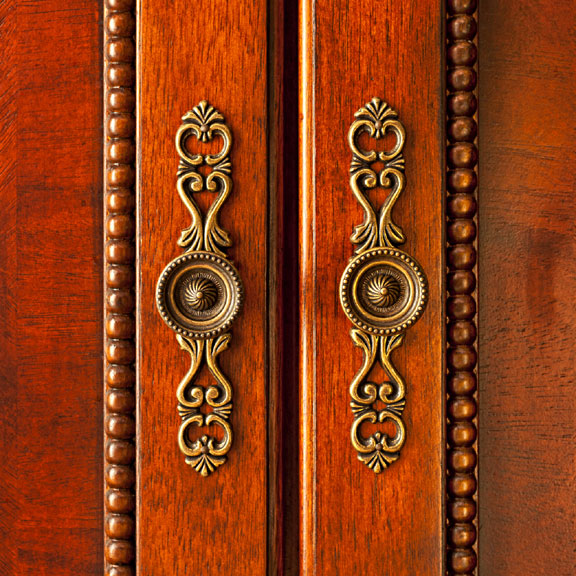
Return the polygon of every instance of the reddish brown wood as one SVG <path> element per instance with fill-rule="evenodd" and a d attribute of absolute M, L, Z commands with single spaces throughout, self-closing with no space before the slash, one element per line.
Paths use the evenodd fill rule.
<path fill-rule="evenodd" d="M 0 573 L 26 575 L 102 575 L 102 523 L 102 219 L 101 12 L 98 0 L 80 0 L 72 5 L 52 0 L 41 2 L 20 2 L 13 0 L 0 3 L 2 50 L 0 81 L 1 112 L 0 215 L 0 350 L 0 427 L 2 496 L 0 506 Z"/>
<path fill-rule="evenodd" d="M 355 574 L 443 575 L 444 490 L 443 359 L 444 246 L 442 233 L 444 92 L 441 71 L 443 59 L 443 15 L 441 2 L 402 4 L 392 2 L 322 3 L 306 0 L 301 3 L 301 249 L 302 459 L 301 573 L 306 575 Z M 407 382 L 406 428 L 408 437 L 399 460 L 378 476 L 358 460 L 349 438 L 352 421 L 348 388 L 363 359 L 349 336 L 351 325 L 339 306 L 338 289 L 339 279 L 354 250 L 349 240 L 354 225 L 361 223 L 363 214 L 348 185 L 351 155 L 346 136 L 356 110 L 377 95 L 397 110 L 408 134 L 405 149 L 407 186 L 395 209 L 395 218 L 407 234 L 406 249 L 419 260 L 429 279 L 430 301 L 421 319 L 408 333 L 403 347 L 395 352 L 394 361 Z"/>
<path fill-rule="evenodd" d="M 277 474 L 277 392 L 277 350 L 267 344 L 277 329 L 277 305 L 270 296 L 275 291 L 277 230 L 277 188 L 276 159 L 277 117 L 276 104 L 280 93 L 270 85 L 276 82 L 274 44 L 269 44 L 267 27 L 274 31 L 276 15 L 263 0 L 251 4 L 220 1 L 192 2 L 181 0 L 171 3 L 143 3 L 139 15 L 140 70 L 139 145 L 139 400 L 138 569 L 140 575 L 209 573 L 262 575 L 276 570 Z M 226 463 L 205 479 L 186 464 L 177 444 L 179 420 L 175 393 L 189 366 L 189 356 L 180 350 L 174 334 L 162 321 L 155 306 L 155 286 L 162 269 L 182 250 L 176 245 L 181 230 L 189 225 L 190 217 L 175 189 L 178 156 L 173 142 L 183 114 L 204 99 L 221 111 L 234 136 L 231 157 L 234 187 L 220 214 L 220 222 L 234 242 L 228 253 L 238 267 L 244 285 L 245 299 L 243 309 L 233 326 L 231 346 L 221 357 L 222 367 L 234 386 L 233 445 Z M 205 369 L 199 381 L 202 386 L 210 383 Z"/>
<path fill-rule="evenodd" d="M 482 112 L 480 117 L 482 161 L 481 167 L 480 352 L 480 555 L 482 576 L 540 576 L 546 574 L 570 576 L 575 572 L 574 530 L 575 458 L 574 343 L 576 339 L 575 274 L 574 129 L 574 29 L 576 18 L 572 2 L 504 2 L 485 0 L 481 7 L 480 30 L 481 70 L 480 97 Z"/>
<path fill-rule="evenodd" d="M 447 436 L 448 446 L 446 463 L 447 479 L 447 568 L 450 575 L 465 574 L 471 576 L 477 572 L 477 473 L 477 350 L 476 345 L 477 287 L 477 202 L 476 197 L 478 152 L 477 145 L 477 47 L 475 41 L 477 29 L 476 0 L 450 0 L 447 4 L 446 38 L 447 94 L 446 112 L 448 141 L 446 158 L 447 166 L 446 234 L 447 238 L 447 343 L 446 356 L 447 378 Z"/>

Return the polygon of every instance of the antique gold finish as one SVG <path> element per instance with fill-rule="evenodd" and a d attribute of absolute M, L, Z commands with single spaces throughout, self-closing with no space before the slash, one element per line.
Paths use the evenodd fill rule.
<path fill-rule="evenodd" d="M 233 435 L 230 420 L 232 409 L 232 386 L 220 369 L 216 358 L 228 348 L 231 336 L 228 330 L 239 312 L 242 302 L 242 286 L 237 270 L 227 258 L 223 250 L 231 245 L 230 236 L 218 224 L 218 213 L 232 189 L 231 166 L 229 155 L 232 143 L 231 133 L 221 114 L 206 102 L 202 102 L 182 118 L 183 122 L 176 134 L 176 146 L 180 159 L 176 189 L 192 217 L 191 226 L 183 231 L 177 243 L 187 251 L 167 265 L 158 280 L 156 296 L 158 311 L 168 326 L 175 331 L 181 348 L 189 353 L 191 360 L 190 368 L 177 389 L 178 411 L 183 420 L 178 435 L 178 443 L 187 463 L 203 476 L 207 476 L 224 463 L 231 446 Z M 203 155 L 190 153 L 189 142 L 191 137 L 202 142 L 211 141 L 216 134 L 222 138 L 223 145 L 220 153 Z M 203 191 L 213 192 L 217 194 L 204 219 L 193 195 Z M 222 432 L 221 440 L 206 434 L 195 441 L 189 436 L 194 428 L 216 425 Z M 196 379 L 204 364 L 217 384 L 206 388 L 195 385 Z M 203 165 L 212 169 L 207 176 L 203 176 L 198 170 Z"/>
<path fill-rule="evenodd" d="M 405 141 L 405 129 L 398 119 L 397 113 L 377 97 L 357 111 L 348 135 L 348 142 L 352 152 L 350 186 L 354 195 L 364 210 L 364 223 L 355 227 L 350 241 L 358 247 L 340 279 L 340 299 L 344 312 L 355 326 L 351 333 L 354 344 L 363 350 L 365 362 L 350 386 L 351 404 L 355 419 L 351 431 L 351 440 L 359 459 L 375 472 L 379 473 L 398 458 L 407 436 L 402 416 L 405 405 L 405 383 L 391 361 L 391 352 L 402 344 L 405 331 L 419 318 L 425 307 L 427 296 L 426 278 L 419 264 L 410 256 L 397 248 L 406 241 L 403 230 L 392 221 L 392 210 L 406 183 L 404 172 L 405 162 L 402 153 Z M 373 150 L 365 151 L 359 147 L 358 138 L 362 131 L 379 140 L 390 132 L 396 137 L 392 149 L 379 152 Z M 373 424 L 391 423 L 396 430 L 393 438 L 383 432 L 376 432 L 367 438 L 362 436 L 361 427 L 366 422 Z M 377 213 L 367 194 L 369 190 L 378 187 L 391 190 Z M 370 374 L 378 360 L 387 377 L 387 381 L 379 384 L 370 381 Z M 377 174 L 372 165 L 378 161 L 384 165 Z M 379 409 L 374 408 L 377 403 L 385 405 Z"/>

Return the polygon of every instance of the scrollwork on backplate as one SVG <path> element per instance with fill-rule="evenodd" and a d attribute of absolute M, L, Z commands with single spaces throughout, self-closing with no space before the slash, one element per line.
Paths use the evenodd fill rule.
<path fill-rule="evenodd" d="M 392 220 L 392 209 L 405 187 L 405 161 L 402 153 L 406 136 L 405 130 L 395 111 L 378 98 L 374 98 L 356 112 L 348 134 L 348 141 L 352 154 L 350 186 L 354 195 L 364 210 L 364 221 L 354 229 L 350 242 L 358 246 L 342 277 L 340 285 L 340 300 L 345 313 L 356 327 L 351 330 L 352 341 L 363 351 L 364 360 L 350 387 L 351 404 L 354 420 L 351 430 L 351 440 L 359 459 L 378 474 L 398 459 L 406 438 L 406 431 L 402 416 L 405 405 L 405 382 L 394 366 L 391 358 L 392 352 L 402 344 L 405 330 L 420 317 L 427 299 L 426 277 L 416 261 L 397 247 L 406 241 L 403 230 Z M 378 151 L 361 149 L 358 140 L 362 131 L 378 141 L 390 132 L 396 138 L 391 150 Z M 390 191 L 377 211 L 369 197 L 369 191 L 378 187 Z M 361 429 L 366 422 L 372 425 L 391 424 L 395 432 L 376 431 L 366 438 Z M 373 382 L 370 375 L 378 362 L 386 375 L 386 381 L 379 383 Z M 378 163 L 382 164 L 378 172 L 374 165 Z"/>
<path fill-rule="evenodd" d="M 351 242 L 360 246 L 354 251 L 358 254 L 375 247 L 395 247 L 405 242 L 405 237 L 401 228 L 392 221 L 392 210 L 405 185 L 403 148 L 405 141 L 405 129 L 398 119 L 397 113 L 379 98 L 375 98 L 355 113 L 355 120 L 350 127 L 348 141 L 353 154 L 350 170 L 350 185 L 355 196 L 365 211 L 365 222 L 355 227 Z M 366 151 L 360 148 L 357 141 L 361 132 L 366 132 L 372 137 L 378 140 L 383 138 L 387 133 L 393 133 L 397 140 L 390 151 Z M 392 190 L 380 208 L 378 218 L 366 192 L 378 186 Z M 376 162 L 383 162 L 383 168 L 378 174 L 371 166 Z"/>
<path fill-rule="evenodd" d="M 232 388 L 230 383 L 221 371 L 217 361 L 218 355 L 228 348 L 231 335 L 227 333 L 213 339 L 195 341 L 177 334 L 177 338 L 181 348 L 190 354 L 191 362 L 190 369 L 179 385 L 177 392 L 179 414 L 183 421 L 180 427 L 178 438 L 179 446 L 186 457 L 185 461 L 203 476 L 207 476 L 226 461 L 225 456 L 230 449 L 232 442 L 232 430 L 229 420 L 232 409 Z M 223 433 L 223 439 L 219 441 L 213 437 L 205 435 L 194 441 L 189 436 L 193 425 L 200 427 L 217 425 Z M 204 359 L 216 385 L 206 388 L 195 386 L 195 380 Z M 213 410 L 208 414 L 204 414 L 201 410 L 205 404 Z"/>
<path fill-rule="evenodd" d="M 350 387 L 351 405 L 355 418 L 351 431 L 351 440 L 360 460 L 365 463 L 378 474 L 390 464 L 397 460 L 405 439 L 405 428 L 401 418 L 405 403 L 405 385 L 403 379 L 393 366 L 390 357 L 393 350 L 401 345 L 404 337 L 403 333 L 381 337 L 369 334 L 353 328 L 351 335 L 355 345 L 361 348 L 364 354 L 364 364 L 354 379 Z M 386 433 L 376 432 L 366 439 L 360 433 L 360 427 L 364 422 L 383 423 L 387 421 L 393 422 L 397 433 L 391 438 Z M 369 374 L 377 359 L 388 377 L 388 382 L 377 384 L 369 381 Z M 377 401 L 382 402 L 385 408 L 378 410 L 374 407 Z"/>
<path fill-rule="evenodd" d="M 168 326 L 174 330 L 180 347 L 190 355 L 190 368 L 177 388 L 178 410 L 182 420 L 178 435 L 178 443 L 187 463 L 203 476 L 207 476 L 225 463 L 233 438 L 231 422 L 233 388 L 218 364 L 218 356 L 228 348 L 232 335 L 227 331 L 238 313 L 242 302 L 242 286 L 237 272 L 223 250 L 232 244 L 229 235 L 218 223 L 219 211 L 232 190 L 230 151 L 232 143 L 231 133 L 221 113 L 204 101 L 186 114 L 176 136 L 176 148 L 180 157 L 177 179 L 177 190 L 192 219 L 191 226 L 183 230 L 178 243 L 186 252 L 168 264 L 158 280 L 156 297 L 159 313 Z M 222 137 L 222 149 L 216 154 L 193 154 L 187 141 L 192 137 L 201 142 L 210 142 L 216 136 Z M 194 198 L 195 194 L 203 191 L 217 194 L 204 219 Z M 196 383 L 203 366 L 207 368 L 215 384 L 206 388 Z M 198 428 L 220 429 L 219 437 L 203 434 L 194 440 Z M 202 166 L 210 167 L 211 171 L 206 177 L 198 170 Z"/>
<path fill-rule="evenodd" d="M 176 146 L 180 159 L 177 187 L 180 196 L 192 216 L 191 226 L 183 231 L 177 244 L 189 251 L 207 250 L 224 257 L 226 256 L 222 249 L 231 246 L 229 234 L 218 225 L 218 213 L 232 190 L 231 165 L 228 155 L 232 144 L 232 137 L 229 129 L 223 121 L 224 117 L 204 100 L 198 105 L 182 117 L 183 123 L 176 134 Z M 193 135 L 201 142 L 209 142 L 217 135 L 223 139 L 223 147 L 218 154 L 190 154 L 185 141 Z M 211 206 L 203 222 L 199 208 L 193 197 L 194 193 L 206 190 L 219 193 Z M 211 167 L 212 171 L 205 177 L 197 170 L 204 165 Z"/>

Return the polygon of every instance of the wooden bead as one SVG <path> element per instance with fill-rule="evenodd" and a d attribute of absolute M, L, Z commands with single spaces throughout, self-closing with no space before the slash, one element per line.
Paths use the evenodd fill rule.
<path fill-rule="evenodd" d="M 474 168 L 476 165 L 478 157 L 477 150 L 474 144 L 471 143 L 461 142 L 448 147 L 447 154 L 447 158 L 450 168 Z"/>
<path fill-rule="evenodd" d="M 448 403 L 448 414 L 451 420 L 457 421 L 460 420 L 471 420 L 476 416 L 477 410 L 476 402 L 473 398 L 461 397 L 452 398 Z"/>
<path fill-rule="evenodd" d="M 448 516 L 455 522 L 460 523 L 473 521 L 476 515 L 476 506 L 475 501 L 469 498 L 457 498 L 450 502 L 448 506 Z"/>
<path fill-rule="evenodd" d="M 108 391 L 106 398 L 106 404 L 109 411 L 116 413 L 132 413 L 134 410 L 136 405 L 134 392 L 132 390 L 122 389 Z"/>
<path fill-rule="evenodd" d="M 468 194 L 456 194 L 448 198 L 447 205 L 447 213 L 452 219 L 463 218 L 469 219 L 475 216 L 477 209 L 477 204 L 475 198 Z"/>
<path fill-rule="evenodd" d="M 108 337 L 115 339 L 127 339 L 132 337 L 135 332 L 135 322 L 133 317 L 128 315 L 112 315 L 107 316 L 106 323 L 106 333 Z"/>
<path fill-rule="evenodd" d="M 117 139 L 108 144 L 106 149 L 107 159 L 110 162 L 128 164 L 133 162 L 135 158 L 135 147 L 132 141 L 125 139 Z"/>
<path fill-rule="evenodd" d="M 455 347 L 450 347 L 447 354 L 448 368 L 454 371 L 465 371 L 472 370 L 476 365 L 477 356 L 474 348 L 470 346 L 457 346 Z"/>
<path fill-rule="evenodd" d="M 133 443 L 120 440 L 109 440 L 106 445 L 106 459 L 108 463 L 120 465 L 129 465 L 133 463 L 135 459 L 135 448 Z"/>
<path fill-rule="evenodd" d="M 459 271 L 454 271 L 449 274 L 447 279 L 448 289 L 451 295 L 462 294 L 469 294 L 473 293 L 476 287 L 476 278 L 473 272 L 468 270 L 457 270 Z"/>
<path fill-rule="evenodd" d="M 475 494 L 477 487 L 477 482 L 475 476 L 472 474 L 454 474 L 448 478 L 448 489 L 451 495 L 456 498 L 467 498 L 472 496 Z"/>
<path fill-rule="evenodd" d="M 107 561 L 113 564 L 130 564 L 135 558 L 135 551 L 134 544 L 131 542 L 123 540 L 107 540 L 105 547 L 105 556 Z"/>
<path fill-rule="evenodd" d="M 470 92 L 463 92 L 450 95 L 447 100 L 447 108 L 450 115 L 457 116 L 472 116 L 476 113 L 477 107 L 477 100 L 475 95 Z"/>
<path fill-rule="evenodd" d="M 135 346 L 133 341 L 123 340 L 109 340 L 106 345 L 105 350 L 107 360 L 111 363 L 116 364 L 130 364 L 134 362 L 135 356 Z"/>
<path fill-rule="evenodd" d="M 106 381 L 109 387 L 116 388 L 128 388 L 133 386 L 135 382 L 135 372 L 133 368 L 129 366 L 115 365 L 111 365 L 107 367 L 106 376 Z"/>
<path fill-rule="evenodd" d="M 106 197 L 106 208 L 108 212 L 115 213 L 131 213 L 135 207 L 135 198 L 132 190 L 121 188 L 111 191 Z"/>
<path fill-rule="evenodd" d="M 133 467 L 120 465 L 111 465 L 106 467 L 105 478 L 107 484 L 109 488 L 124 488 L 128 489 L 134 487 L 136 480 L 135 471 Z"/>
<path fill-rule="evenodd" d="M 114 138 L 129 138 L 134 135 L 136 130 L 135 119 L 130 113 L 119 113 L 118 114 L 114 114 L 108 117 L 107 122 L 107 126 L 108 136 Z"/>
<path fill-rule="evenodd" d="M 106 101 L 109 111 L 130 113 L 135 109 L 136 99 L 134 92 L 130 89 L 124 88 L 111 88 L 106 95 Z"/>
<path fill-rule="evenodd" d="M 135 227 L 134 219 L 132 215 L 115 215 L 108 218 L 106 222 L 106 231 L 109 238 L 116 239 L 122 239 L 133 238 Z"/>
<path fill-rule="evenodd" d="M 452 244 L 469 243 L 473 242 L 476 237 L 476 225 L 473 219 L 456 219 L 448 222 L 447 229 L 447 235 L 448 241 Z"/>
<path fill-rule="evenodd" d="M 129 165 L 118 165 L 108 170 L 106 175 L 107 179 L 107 185 L 110 187 L 128 188 L 134 185 L 135 179 L 135 172 L 133 167 Z"/>
<path fill-rule="evenodd" d="M 463 575 L 469 575 L 471 576 L 476 567 L 476 553 L 471 547 L 466 549 L 452 551 L 449 556 L 449 562 L 450 568 L 454 574 Z"/>
<path fill-rule="evenodd" d="M 108 16 L 106 23 L 108 34 L 111 36 L 120 36 L 129 37 L 133 36 L 136 28 L 135 19 L 131 12 L 122 12 L 118 13 L 113 13 Z"/>
<path fill-rule="evenodd" d="M 447 382 L 448 392 L 454 395 L 466 396 L 474 394 L 477 388 L 477 382 L 476 375 L 472 372 L 460 372 L 451 374 Z"/>
<path fill-rule="evenodd" d="M 450 451 L 448 461 L 449 468 L 454 472 L 461 474 L 465 474 L 474 470 L 476 465 L 477 459 L 475 450 L 472 448 L 464 448 L 458 447 Z"/>
<path fill-rule="evenodd" d="M 476 302 L 471 296 L 465 295 L 461 295 L 457 296 L 451 297 L 447 299 L 447 309 L 449 317 L 455 320 L 463 320 L 472 319 L 476 313 Z"/>
<path fill-rule="evenodd" d="M 473 43 L 465 41 L 461 41 L 453 44 L 448 47 L 446 57 L 447 55 L 447 63 L 451 66 L 472 66 L 475 64 L 477 57 L 477 51 L 476 47 Z"/>
<path fill-rule="evenodd" d="M 447 128 L 447 133 L 451 142 L 459 141 L 473 142 L 477 135 L 477 124 L 473 118 L 464 116 L 451 119 L 448 123 Z"/>
<path fill-rule="evenodd" d="M 476 542 L 477 534 L 474 524 L 454 524 L 448 527 L 448 538 L 449 544 L 453 547 L 461 548 L 473 546 Z"/>
<path fill-rule="evenodd" d="M 470 321 L 454 321 L 449 323 L 448 328 L 448 341 L 453 345 L 472 345 L 476 339 L 476 327 L 474 323 Z"/>
<path fill-rule="evenodd" d="M 107 511 L 114 513 L 130 513 L 134 511 L 135 507 L 135 499 L 133 494 L 130 490 L 122 489 L 109 489 L 105 495 L 105 503 Z"/>
<path fill-rule="evenodd" d="M 111 264 L 128 264 L 134 262 L 135 258 L 135 246 L 130 242 L 122 240 L 112 240 L 107 243 L 105 251 L 106 261 Z"/>
<path fill-rule="evenodd" d="M 135 523 L 133 517 L 125 514 L 107 514 L 105 520 L 105 532 L 110 538 L 128 540 L 134 536 L 135 528 Z"/>
<path fill-rule="evenodd" d="M 452 193 L 465 193 L 469 194 L 475 191 L 477 184 L 477 175 L 475 171 L 470 169 L 457 169 L 448 172 L 447 179 L 447 185 Z"/>
<path fill-rule="evenodd" d="M 108 65 L 106 71 L 106 77 L 108 85 L 116 87 L 131 87 L 134 85 L 136 78 L 135 70 L 131 64 L 123 63 L 114 63 Z"/>
<path fill-rule="evenodd" d="M 107 311 L 120 314 L 128 314 L 133 312 L 135 304 L 134 296 L 131 291 L 123 289 L 117 290 L 110 290 L 107 292 L 106 303 L 106 307 Z"/>
<path fill-rule="evenodd" d="M 108 61 L 114 63 L 132 63 L 135 58 L 135 48 L 133 40 L 130 38 L 116 38 L 109 41 L 106 46 L 106 56 Z"/>
<path fill-rule="evenodd" d="M 476 72 L 472 68 L 464 66 L 459 66 L 449 70 L 447 74 L 447 85 L 449 90 L 454 91 L 472 91 L 476 86 L 477 79 Z"/>
<path fill-rule="evenodd" d="M 473 245 L 469 244 L 461 244 L 449 248 L 447 252 L 449 266 L 453 269 L 458 270 L 469 270 L 473 269 L 476 263 L 476 251 Z"/>
<path fill-rule="evenodd" d="M 124 288 L 130 288 L 134 285 L 135 273 L 133 266 L 127 265 L 114 265 L 106 267 L 106 283 L 109 288 L 117 289 Z"/>
<path fill-rule="evenodd" d="M 113 414 L 107 416 L 105 422 L 105 431 L 108 436 L 113 439 L 129 439 L 133 437 L 135 433 L 135 422 L 132 416 L 124 414 Z"/>
<path fill-rule="evenodd" d="M 447 35 L 452 40 L 473 40 L 477 32 L 477 27 L 476 20 L 468 14 L 460 14 L 453 17 L 448 20 L 447 29 Z"/>

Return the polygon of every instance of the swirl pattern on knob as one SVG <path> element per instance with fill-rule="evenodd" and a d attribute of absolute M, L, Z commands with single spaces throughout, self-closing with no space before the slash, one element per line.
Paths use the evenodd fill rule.
<path fill-rule="evenodd" d="M 192 278 L 187 284 L 184 290 L 184 299 L 189 306 L 194 309 L 204 311 L 214 306 L 218 297 L 218 291 L 216 285 L 210 280 L 202 278 Z"/>
<path fill-rule="evenodd" d="M 401 286 L 397 279 L 390 275 L 382 272 L 370 280 L 366 289 L 366 297 L 374 306 L 381 307 L 391 307 L 398 299 L 401 292 Z"/>

